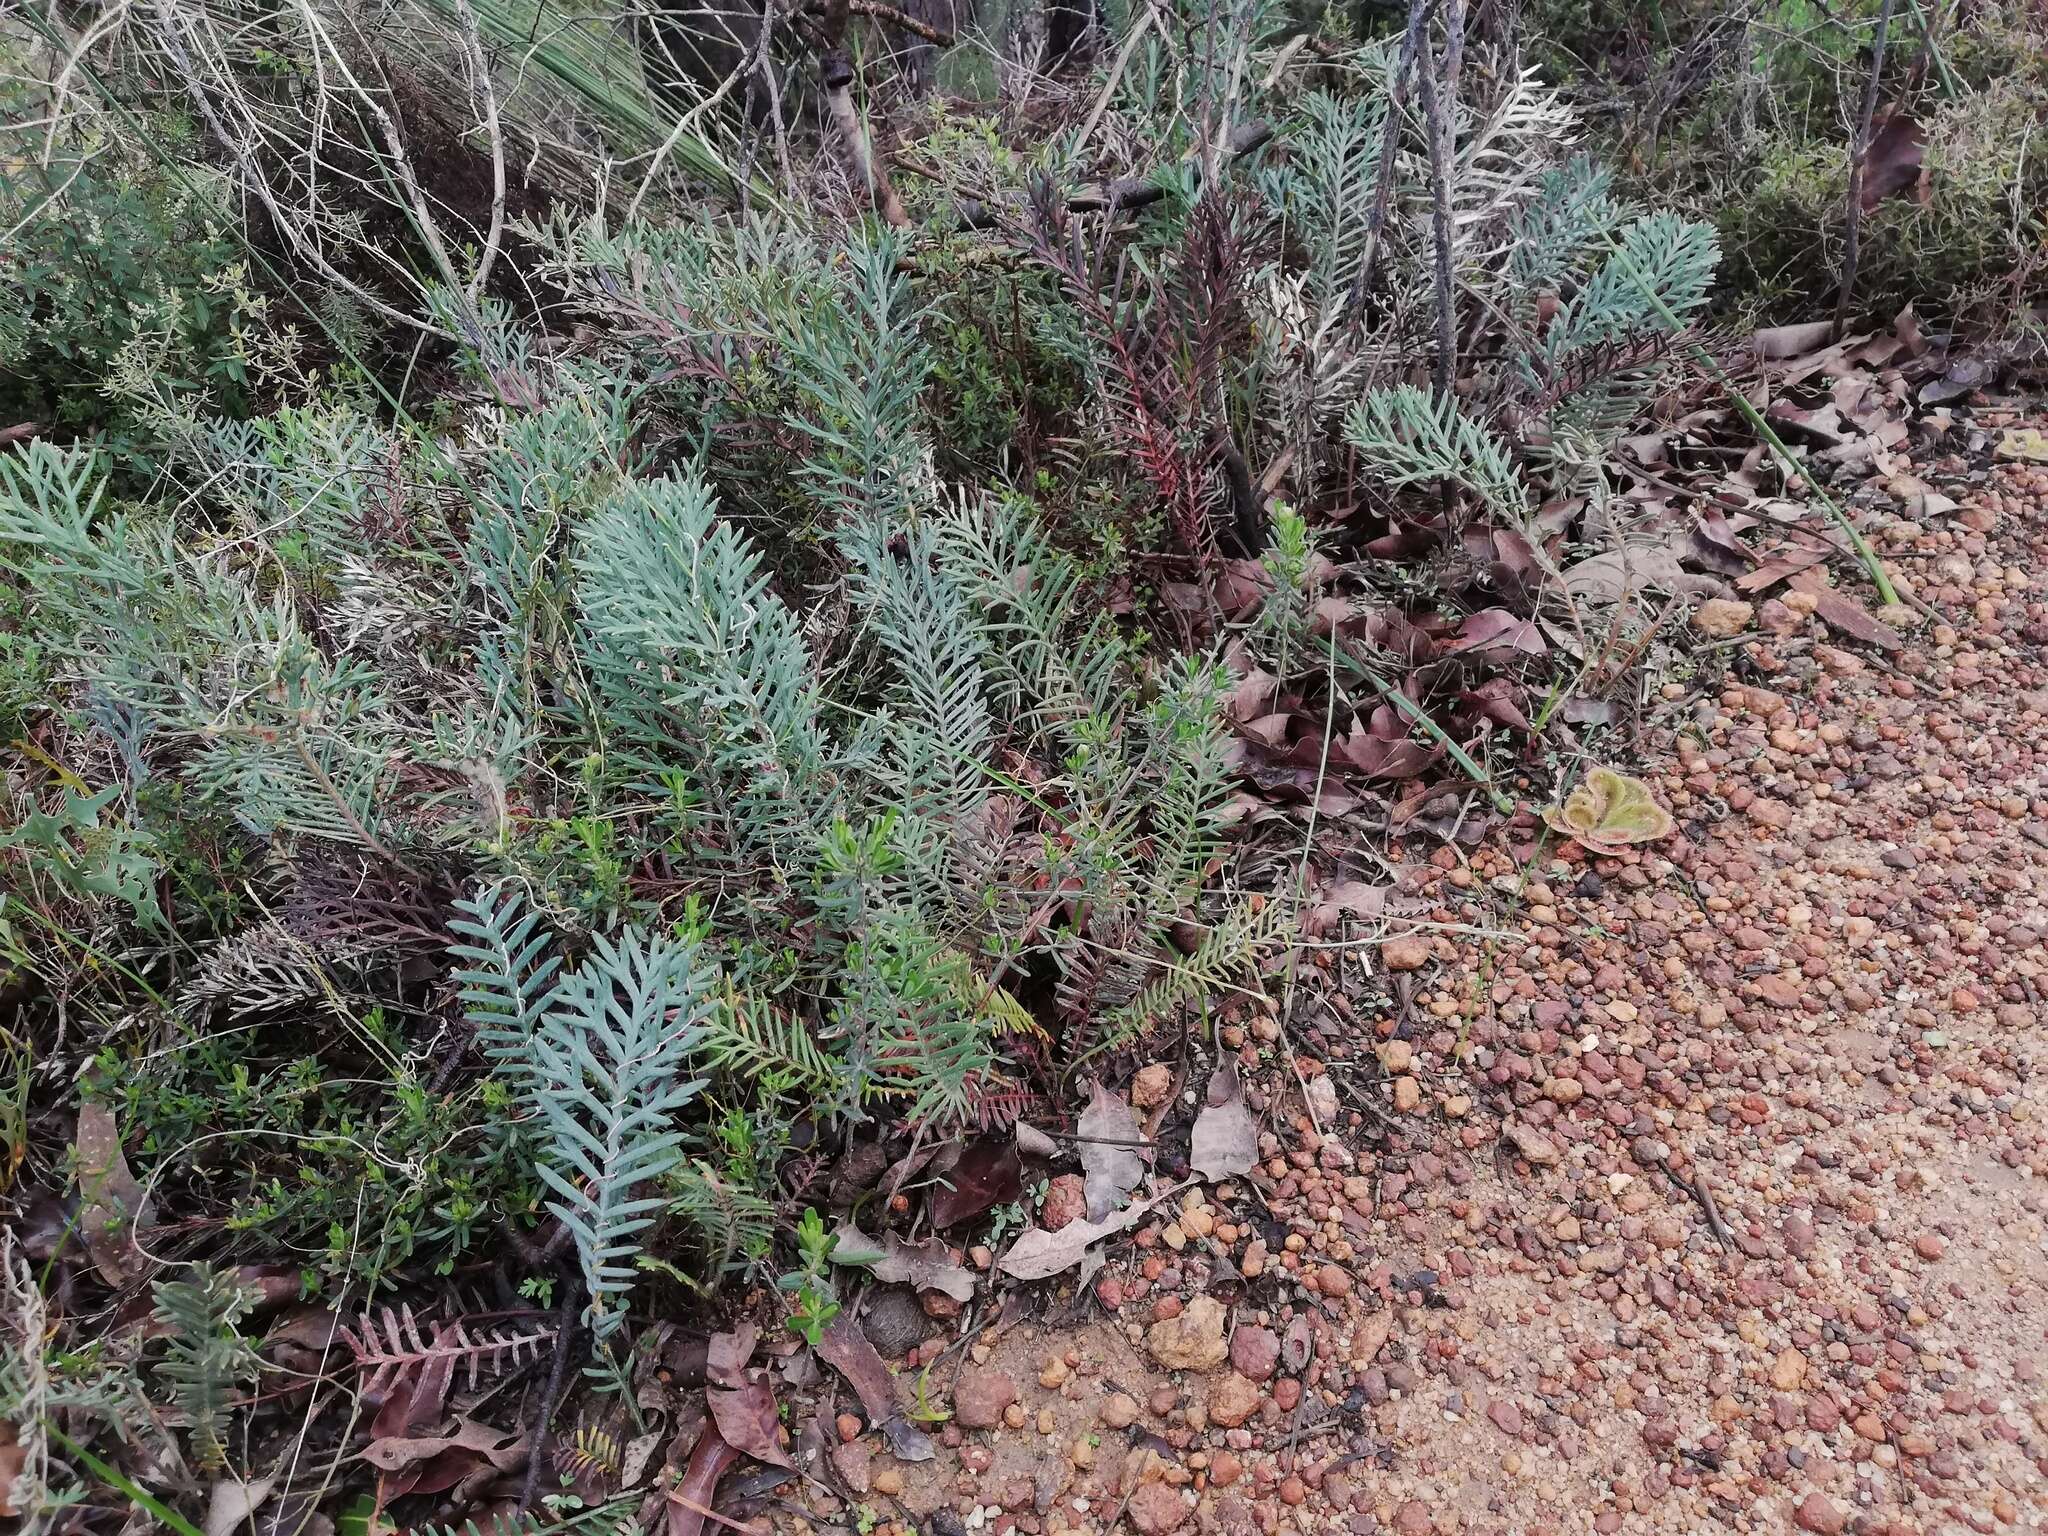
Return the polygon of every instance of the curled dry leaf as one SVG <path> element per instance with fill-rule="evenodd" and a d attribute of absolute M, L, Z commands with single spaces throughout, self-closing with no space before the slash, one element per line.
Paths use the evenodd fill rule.
<path fill-rule="evenodd" d="M 708 1516 L 715 1514 L 715 1495 L 719 1480 L 739 1459 L 739 1452 L 726 1442 L 714 1423 L 705 1427 L 694 1448 L 681 1478 L 666 1496 L 666 1536 L 700 1536 Z"/>
<path fill-rule="evenodd" d="M 525 1464 L 529 1450 L 523 1432 L 505 1430 L 462 1417 L 450 1435 L 414 1437 L 394 1436 L 373 1440 L 362 1453 L 363 1459 L 380 1470 L 380 1486 L 386 1500 L 414 1493 L 436 1493 L 452 1487 L 487 1465 L 500 1473 L 515 1470 Z"/>
<path fill-rule="evenodd" d="M 997 1266 L 1003 1273 L 1019 1280 L 1032 1281 L 1049 1278 L 1079 1264 L 1097 1242 L 1130 1228 L 1163 1197 L 1138 1202 L 1099 1221 L 1074 1220 L 1055 1232 L 1035 1227 L 1021 1234 Z"/>
<path fill-rule="evenodd" d="M 1084 1174 L 1087 1215 L 1090 1222 L 1100 1222 L 1118 1207 L 1143 1178 L 1146 1163 L 1137 1146 L 1120 1144 L 1143 1142 L 1143 1131 L 1132 1109 L 1120 1098 L 1108 1092 L 1099 1080 L 1091 1082 L 1091 1102 L 1079 1119 L 1080 1159 Z"/>
<path fill-rule="evenodd" d="M 946 1182 L 930 1193 L 928 1210 L 935 1227 L 944 1228 L 978 1216 L 995 1206 L 1014 1202 L 1022 1196 L 1022 1165 L 1012 1137 L 982 1137 L 934 1160 L 932 1170 Z"/>
<path fill-rule="evenodd" d="M 1594 767 L 1561 805 L 1547 809 L 1543 817 L 1552 830 L 1576 840 L 1592 852 L 1610 852 L 1626 845 L 1656 841 L 1670 834 L 1674 825 L 1670 814 L 1656 803 L 1644 781 L 1605 767 Z"/>
<path fill-rule="evenodd" d="M 1227 1059 L 1209 1082 L 1204 1107 L 1195 1120 L 1191 1137 L 1190 1169 L 1206 1180 L 1219 1180 L 1248 1172 L 1257 1162 L 1257 1129 L 1255 1120 L 1245 1103 L 1235 1063 Z"/>
<path fill-rule="evenodd" d="M 1926 135 L 1921 125 L 1907 113 L 1894 109 L 1874 128 L 1865 151 L 1860 200 L 1863 212 L 1870 212 L 1888 198 L 1907 194 L 1924 203 L 1928 192 L 1923 165 Z"/>
<path fill-rule="evenodd" d="M 919 1291 L 936 1290 L 962 1303 L 972 1298 L 975 1282 L 972 1273 L 952 1258 L 945 1245 L 934 1238 L 913 1245 L 890 1232 L 878 1243 L 850 1222 L 842 1222 L 836 1233 L 838 1240 L 832 1254 L 832 1262 L 863 1267 L 882 1283 L 907 1285 Z"/>

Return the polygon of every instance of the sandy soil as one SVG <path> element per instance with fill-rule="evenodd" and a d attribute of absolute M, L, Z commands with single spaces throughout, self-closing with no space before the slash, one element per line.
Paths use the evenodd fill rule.
<path fill-rule="evenodd" d="M 2041 1069 L 2048 1040 L 2048 469 L 1919 467 L 1962 505 L 1922 527 L 1892 513 L 1882 550 L 1933 611 L 1892 656 L 1828 632 L 1797 593 L 1764 604 L 1723 652 L 1729 675 L 1671 680 L 1645 772 L 1679 831 L 1651 849 L 1598 861 L 1510 828 L 1473 850 L 1414 849 L 1399 885 L 1426 907 L 1370 977 L 1346 976 L 1337 1002 L 1297 1014 L 1291 1040 L 1266 1016 L 1229 1026 L 1266 1128 L 1261 1167 L 1171 1224 L 1156 1220 L 1116 1254 L 1079 1307 L 1056 1289 L 933 1364 L 931 1392 L 956 1410 L 937 1461 L 901 1467 L 865 1435 L 835 1454 L 855 1502 L 931 1531 L 1210 1531 L 1991 1531 L 2048 1529 L 2048 1167 Z"/>

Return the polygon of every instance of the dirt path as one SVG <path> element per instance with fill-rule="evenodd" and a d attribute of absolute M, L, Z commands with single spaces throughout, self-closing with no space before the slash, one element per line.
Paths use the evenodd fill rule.
<path fill-rule="evenodd" d="M 1892 524 L 1885 552 L 1946 620 L 1923 628 L 1895 660 L 1838 647 L 1793 598 L 1760 609 L 1741 666 L 1755 680 L 1706 693 L 1674 682 L 1649 776 L 1681 830 L 1641 856 L 1597 863 L 1545 849 L 1526 888 L 1513 839 L 1403 869 L 1402 887 L 1431 904 L 1426 940 L 1388 951 L 1403 966 L 1296 1041 L 1312 1099 L 1341 1105 L 1331 1139 L 1316 1137 L 1297 1090 L 1264 1101 L 1267 1163 L 1170 1230 L 1154 1224 L 1102 1274 L 1092 1321 L 1069 1329 L 1037 1321 L 982 1339 L 954 1386 L 957 1413 L 938 1461 L 904 1469 L 861 1441 L 837 1459 L 878 1508 L 917 1515 L 919 1531 L 1168 1529 L 1446 1532 L 2048 1530 L 2048 1140 L 2040 1072 L 2048 1039 L 2048 468 L 1969 476 L 1953 463 L 1944 482 L 1962 508 L 1922 529 Z M 1269 1019 L 1225 1030 L 1270 1095 L 1286 1082 Z"/>

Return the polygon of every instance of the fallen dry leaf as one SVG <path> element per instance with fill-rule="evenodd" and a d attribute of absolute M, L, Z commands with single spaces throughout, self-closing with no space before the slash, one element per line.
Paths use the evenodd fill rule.
<path fill-rule="evenodd" d="M 1860 200 L 1864 212 L 1872 211 L 1887 198 L 1909 193 L 1919 201 L 1926 202 L 1927 190 L 1923 169 L 1926 134 L 1919 123 L 1903 111 L 1893 110 L 1874 128 L 1865 152 Z"/>
<path fill-rule="evenodd" d="M 110 1108 L 88 1103 L 79 1110 L 75 1146 L 80 1202 L 80 1226 L 85 1246 L 97 1269 L 110 1286 L 121 1288 L 146 1276 L 153 1267 L 137 1247 L 136 1232 L 153 1224 L 153 1213 L 140 1184 L 134 1178 L 126 1162 L 119 1127 Z"/>
<path fill-rule="evenodd" d="M 1516 655 L 1542 656 L 1549 648 L 1534 623 L 1502 608 L 1488 608 L 1467 616 L 1460 626 L 1457 636 L 1445 649 L 1448 653 L 1469 655 L 1486 661 L 1504 662 Z"/>
<path fill-rule="evenodd" d="M 1142 1128 L 1131 1107 L 1096 1080 L 1091 1082 L 1091 1102 L 1078 1121 L 1079 1155 L 1085 1179 L 1085 1197 L 1088 1219 L 1098 1223 L 1120 1206 L 1142 1179 L 1147 1165 L 1138 1146 L 1118 1144 L 1143 1142 Z"/>
<path fill-rule="evenodd" d="M 737 1387 L 707 1387 L 706 1400 L 720 1436 L 735 1450 L 769 1464 L 785 1468 L 794 1466 L 779 1440 L 780 1415 L 777 1399 L 765 1379 L 757 1377 Z"/>
<path fill-rule="evenodd" d="M 1037 1226 L 1019 1235 L 997 1267 L 1012 1278 L 1026 1281 L 1043 1280 L 1079 1264 L 1093 1245 L 1132 1226 L 1165 1195 L 1134 1203 L 1100 1221 L 1075 1220 L 1054 1232 Z"/>
<path fill-rule="evenodd" d="M 414 1493 L 434 1493 L 449 1489 L 486 1465 L 502 1473 L 524 1466 L 528 1453 L 524 1432 L 508 1431 L 461 1417 L 453 1434 L 430 1436 L 392 1436 L 374 1440 L 362 1451 L 362 1459 L 380 1470 L 379 1485 L 386 1500 Z"/>
<path fill-rule="evenodd" d="M 1715 590 L 1719 584 L 1713 579 L 1684 573 L 1674 552 L 1664 545 L 1646 545 L 1606 551 L 1578 563 L 1563 572 L 1567 589 L 1574 598 L 1599 602 L 1619 602 L 1624 596 L 1654 589 L 1673 594 Z"/>
<path fill-rule="evenodd" d="M 1210 1078 L 1204 1106 L 1193 1124 L 1189 1165 L 1194 1172 L 1206 1180 L 1219 1180 L 1248 1172 L 1257 1162 L 1257 1124 L 1244 1100 L 1235 1063 L 1228 1061 Z"/>
<path fill-rule="evenodd" d="M 1871 615 L 1856 602 L 1831 589 L 1824 588 L 1813 592 L 1816 602 L 1815 614 L 1832 628 L 1855 639 L 1888 651 L 1901 649 L 1903 642 L 1897 631 Z"/>
<path fill-rule="evenodd" d="M 1828 344 L 1834 333 L 1834 323 L 1830 320 L 1817 320 L 1760 329 L 1753 334 L 1752 345 L 1757 357 L 1765 361 L 1780 361 L 1803 355 Z"/>
<path fill-rule="evenodd" d="M 707 1425 L 695 1445 L 682 1477 L 666 1495 L 666 1536 L 700 1536 L 708 1516 L 715 1513 L 715 1492 L 720 1479 L 739 1459 L 739 1453 L 723 1439 L 715 1425 Z"/>
<path fill-rule="evenodd" d="M 216 1482 L 210 1491 L 208 1507 L 203 1526 L 205 1536 L 226 1536 L 249 1525 L 252 1517 L 275 1490 L 275 1478 L 263 1478 L 248 1482 L 230 1478 Z"/>
<path fill-rule="evenodd" d="M 929 1195 L 928 1209 L 934 1226 L 941 1229 L 978 1216 L 995 1206 L 1012 1203 L 1022 1195 L 1022 1167 L 1013 1137 L 983 1137 L 958 1148 L 954 1155 L 935 1159 L 931 1169 L 945 1181 Z"/>
<path fill-rule="evenodd" d="M 975 1281 L 971 1272 L 950 1258 L 944 1244 L 933 1238 L 912 1245 L 893 1233 L 886 1233 L 879 1246 L 850 1223 L 843 1223 L 838 1230 L 841 1245 L 834 1250 L 834 1262 L 862 1263 L 876 1279 L 885 1283 L 909 1285 L 918 1291 L 935 1290 L 963 1303 L 973 1296 Z"/>
<path fill-rule="evenodd" d="M 853 1389 L 870 1421 L 878 1423 L 896 1414 L 901 1408 L 894 1378 L 874 1347 L 847 1314 L 842 1312 L 821 1336 L 817 1348 L 818 1355 L 844 1377 Z"/>

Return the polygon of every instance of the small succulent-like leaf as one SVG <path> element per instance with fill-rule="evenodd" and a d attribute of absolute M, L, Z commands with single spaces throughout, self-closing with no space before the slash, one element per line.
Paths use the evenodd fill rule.
<path fill-rule="evenodd" d="M 1607 767 L 1594 767 L 1561 805 L 1546 809 L 1545 822 L 1556 832 L 1576 840 L 1593 852 L 1611 852 L 1630 844 L 1654 842 L 1670 834 L 1675 826 L 1669 812 L 1657 804 L 1645 782 Z"/>

